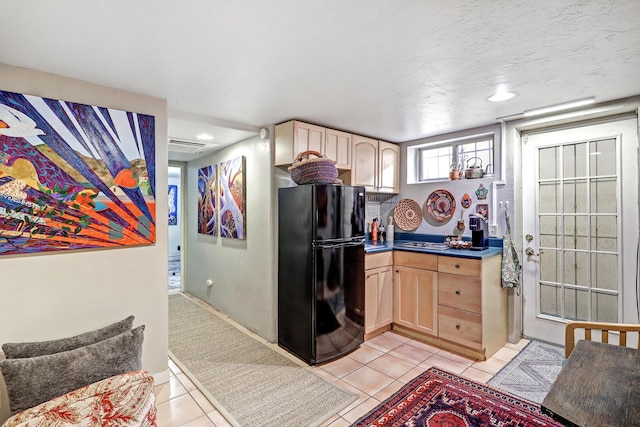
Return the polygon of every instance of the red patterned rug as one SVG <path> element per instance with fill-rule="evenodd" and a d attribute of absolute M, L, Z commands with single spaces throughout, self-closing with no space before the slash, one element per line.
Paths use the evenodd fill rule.
<path fill-rule="evenodd" d="M 465 427 L 488 426 L 562 426 L 542 413 L 538 405 L 482 384 L 480 384 L 436 368 L 431 368 L 413 380 L 375 409 L 357 421 L 352 427 L 379 426 L 392 427 Z"/>

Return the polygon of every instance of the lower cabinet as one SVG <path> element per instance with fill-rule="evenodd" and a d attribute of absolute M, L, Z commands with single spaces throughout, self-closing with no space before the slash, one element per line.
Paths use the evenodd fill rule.
<path fill-rule="evenodd" d="M 437 325 L 438 321 L 436 308 L 437 302 L 437 272 L 417 268 L 400 266 L 396 264 L 394 278 L 394 299 L 395 303 L 394 320 L 395 325 L 405 326 L 420 332 L 424 332 L 428 334 L 437 335 Z"/>
<path fill-rule="evenodd" d="M 401 332 L 423 340 L 440 347 L 482 360 L 491 356 L 507 342 L 507 295 L 500 282 L 500 257 L 496 256 L 484 259 L 473 259 L 398 251 L 394 255 L 394 315 L 393 328 Z"/>
<path fill-rule="evenodd" d="M 365 258 L 365 340 L 369 339 L 391 329 L 391 325 L 393 320 L 393 280 L 392 275 L 393 253 L 390 251 L 374 254 L 368 254 Z"/>

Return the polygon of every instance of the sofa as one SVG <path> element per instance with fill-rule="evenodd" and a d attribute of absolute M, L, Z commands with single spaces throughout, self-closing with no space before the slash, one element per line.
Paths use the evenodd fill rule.
<path fill-rule="evenodd" d="M 6 343 L 1 346 L 6 359 L 0 362 L 0 423 L 8 416 L 2 427 L 17 426 L 156 426 L 156 410 L 153 379 L 148 372 L 141 370 L 141 359 L 144 325 L 132 329 L 133 315 L 103 328 L 72 337 L 40 342 L 18 343 Z"/>

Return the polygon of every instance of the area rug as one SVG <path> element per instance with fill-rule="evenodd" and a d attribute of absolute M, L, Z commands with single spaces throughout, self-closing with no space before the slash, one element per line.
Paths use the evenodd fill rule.
<path fill-rule="evenodd" d="M 232 425 L 245 427 L 260 426 L 317 426 L 353 402 L 357 396 L 316 375 L 308 367 L 302 366 L 234 325 L 181 294 L 169 295 L 169 348 L 171 357 L 176 363 Z"/>
<path fill-rule="evenodd" d="M 560 371 L 564 357 L 564 347 L 536 340 L 532 340 L 517 356 L 488 381 L 490 385 L 536 403 L 540 404 L 543 400 Z"/>
<path fill-rule="evenodd" d="M 378 407 L 357 421 L 352 427 L 411 426 L 437 427 L 516 426 L 562 426 L 540 412 L 539 406 L 528 401 L 436 368 L 431 368 L 414 379 Z"/>

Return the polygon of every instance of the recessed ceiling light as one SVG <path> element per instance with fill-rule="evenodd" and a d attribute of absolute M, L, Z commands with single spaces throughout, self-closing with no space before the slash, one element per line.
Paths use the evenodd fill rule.
<path fill-rule="evenodd" d="M 508 100 L 514 97 L 515 95 L 516 94 L 505 90 L 500 90 L 495 93 L 495 94 L 488 98 L 489 101 L 494 102 L 499 102 Z"/>
<path fill-rule="evenodd" d="M 214 139 L 214 136 L 211 135 L 206 133 L 203 133 L 199 134 L 195 137 L 199 140 L 206 141 L 210 141 Z"/>
<path fill-rule="evenodd" d="M 546 107 L 524 111 L 523 116 L 528 117 L 532 116 L 545 114 L 553 112 L 565 110 L 591 104 L 595 102 L 595 100 L 592 96 L 591 98 L 584 99 Z"/>

